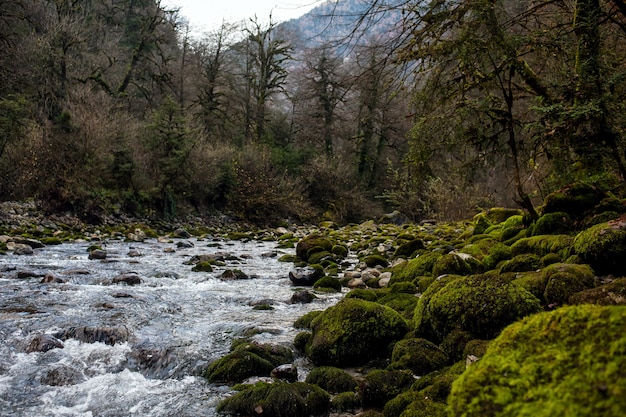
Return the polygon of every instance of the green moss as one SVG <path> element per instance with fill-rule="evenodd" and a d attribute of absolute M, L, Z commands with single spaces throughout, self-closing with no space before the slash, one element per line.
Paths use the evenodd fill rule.
<path fill-rule="evenodd" d="M 559 255 L 552 253 L 551 253 L 544 256 L 540 259 L 539 268 L 544 268 L 552 264 L 558 263 L 562 262 L 563 259 Z"/>
<path fill-rule="evenodd" d="M 570 250 L 575 240 L 570 235 L 541 235 L 520 239 L 511 246 L 511 251 L 513 256 L 526 253 L 531 253 L 542 257 L 550 253 L 554 253 L 560 255 L 562 259 L 566 259 L 569 256 Z"/>
<path fill-rule="evenodd" d="M 355 392 L 358 387 L 358 384 L 355 378 L 342 369 L 328 366 L 319 367 L 313 368 L 307 376 L 305 382 L 317 385 L 331 394 L 336 394 L 349 391 Z"/>
<path fill-rule="evenodd" d="M 213 270 L 211 262 L 207 262 L 204 261 L 197 263 L 192 269 L 193 272 L 213 272 Z"/>
<path fill-rule="evenodd" d="M 305 353 L 307 345 L 311 343 L 312 336 L 311 332 L 305 331 L 301 332 L 300 332 L 295 336 L 293 344 L 296 350 L 301 353 Z"/>
<path fill-rule="evenodd" d="M 349 412 L 353 414 L 361 405 L 361 399 L 359 395 L 355 392 L 343 392 L 334 396 L 331 400 L 331 409 L 338 412 Z"/>
<path fill-rule="evenodd" d="M 317 234 L 313 234 L 305 237 L 298 242 L 296 246 L 296 254 L 301 260 L 308 261 L 309 255 L 316 252 L 325 251 L 329 252 L 332 250 L 333 244 L 330 239 Z"/>
<path fill-rule="evenodd" d="M 374 370 L 366 375 L 362 391 L 362 399 L 364 407 L 383 407 L 389 401 L 401 393 L 408 390 L 414 381 L 413 375 L 409 372 L 397 370 Z"/>
<path fill-rule="evenodd" d="M 41 243 L 48 246 L 53 245 L 58 245 L 62 244 L 62 240 L 57 237 L 47 237 L 42 239 L 41 238 Z"/>
<path fill-rule="evenodd" d="M 415 284 L 418 289 L 419 290 L 417 291 L 422 293 L 426 291 L 431 284 L 435 281 L 436 277 L 429 276 L 426 276 L 422 277 L 417 277 L 415 280 Z"/>
<path fill-rule="evenodd" d="M 272 370 L 276 366 L 267 360 L 262 358 L 255 354 L 241 350 L 233 352 L 210 364 L 204 374 L 208 381 L 213 383 L 220 382 L 231 384 L 241 382 L 250 377 L 255 376 L 269 376 Z"/>
<path fill-rule="evenodd" d="M 574 218 L 582 216 L 587 211 L 592 209 L 604 198 L 606 194 L 592 185 L 583 183 L 576 183 L 550 194 L 545 198 L 542 210 L 543 214 L 547 213 L 564 212 Z"/>
<path fill-rule="evenodd" d="M 491 208 L 485 212 L 485 215 L 489 221 L 493 224 L 497 224 L 502 223 L 514 216 L 522 216 L 523 214 L 522 210 L 518 209 L 497 207 L 493 207 L 495 208 Z"/>
<path fill-rule="evenodd" d="M 484 213 L 478 213 L 474 218 L 474 229 L 473 234 L 475 235 L 479 235 L 484 234 L 487 229 L 493 225 Z"/>
<path fill-rule="evenodd" d="M 363 262 L 369 267 L 375 267 L 381 265 L 379 266 L 387 267 L 389 263 L 383 256 L 379 255 L 368 255 L 361 259 L 361 262 Z"/>
<path fill-rule="evenodd" d="M 436 370 L 441 369 L 447 364 L 448 358 L 446 354 L 435 344 L 425 339 L 414 338 L 412 339 L 403 339 L 395 344 L 393 350 L 389 369 L 405 369 L 410 370 L 415 374 L 419 376 L 424 375 Z"/>
<path fill-rule="evenodd" d="M 623 416 L 626 410 L 626 336 L 623 329 L 626 318 L 626 308 L 585 305 L 561 308 L 551 312 L 534 315 L 510 326 L 496 339 L 492 342 L 483 358 L 471 366 L 454 382 L 449 400 L 451 416 L 485 417 L 498 416 L 539 416 L 615 417 Z"/>
<path fill-rule="evenodd" d="M 501 265 L 499 269 L 500 273 L 517 272 L 525 272 L 537 270 L 539 267 L 541 258 L 537 255 L 529 253 L 525 253 L 516 256 L 508 261 L 504 261 Z"/>
<path fill-rule="evenodd" d="M 553 213 L 547 213 L 543 215 L 537 220 L 533 231 L 533 235 L 567 234 L 573 230 L 573 223 L 568 213 L 562 212 L 555 212 Z"/>
<path fill-rule="evenodd" d="M 386 355 L 388 345 L 392 342 L 401 339 L 408 330 L 404 320 L 394 309 L 375 303 L 354 298 L 345 298 L 334 306 L 327 309 L 311 323 L 313 336 L 311 342 L 307 347 L 307 355 L 316 365 L 335 365 L 346 366 L 363 364 L 372 359 Z"/>
<path fill-rule="evenodd" d="M 412 319 L 416 305 L 417 305 L 418 299 L 414 294 L 400 293 L 394 293 L 392 292 L 380 298 L 377 302 L 382 305 L 388 306 L 402 315 L 402 317 L 408 320 Z"/>
<path fill-rule="evenodd" d="M 416 294 L 418 291 L 417 287 L 411 282 L 397 282 L 399 283 L 395 283 L 390 286 L 390 292 L 393 293 L 397 293 Z"/>
<path fill-rule="evenodd" d="M 289 254 L 285 254 L 278 258 L 279 263 L 280 262 L 283 262 L 292 263 L 296 261 L 297 259 L 298 258 L 294 255 Z"/>
<path fill-rule="evenodd" d="M 626 220 L 621 219 L 596 225 L 578 234 L 574 241 L 574 251 L 582 258 L 583 262 L 590 264 L 596 273 L 600 275 L 605 275 L 612 274 L 618 276 L 626 275 Z"/>
<path fill-rule="evenodd" d="M 392 278 L 390 282 L 390 285 L 396 282 L 408 281 L 412 281 L 417 277 L 422 276 L 431 275 L 433 267 L 438 259 L 443 255 L 438 252 L 425 252 L 416 258 L 412 259 L 405 263 L 403 263 L 392 268 Z"/>
<path fill-rule="evenodd" d="M 305 417 L 328 414 L 330 407 L 330 395 L 317 386 L 300 382 L 290 383 L 278 381 L 271 384 L 260 382 L 220 402 L 217 407 L 218 412 L 227 414 L 252 416 L 261 414 L 265 416 L 280 417 Z"/>
<path fill-rule="evenodd" d="M 403 257 L 407 258 L 412 256 L 416 251 L 424 249 L 424 244 L 422 240 L 419 239 L 409 240 L 409 241 L 405 242 L 398 246 L 394 253 L 394 257 Z"/>
<path fill-rule="evenodd" d="M 474 339 L 473 337 L 469 332 L 458 329 L 454 329 L 444 338 L 440 345 L 441 350 L 443 350 L 450 360 L 452 362 L 463 360 L 467 357 L 464 354 L 464 349 L 467 343 Z"/>
<path fill-rule="evenodd" d="M 562 305 L 567 303 L 572 294 L 594 287 L 596 283 L 595 280 L 594 271 L 587 265 L 556 263 L 545 268 L 542 273 L 542 276 L 545 287 L 544 296 L 546 303 L 551 304 Z"/>
<path fill-rule="evenodd" d="M 496 268 L 500 262 L 508 260 L 512 258 L 512 254 L 510 246 L 500 243 L 499 243 L 490 248 L 488 256 L 483 259 L 483 264 L 486 271 L 491 270 Z"/>
<path fill-rule="evenodd" d="M 449 333 L 456 328 L 469 332 L 478 338 L 493 338 L 507 325 L 527 315 L 541 311 L 540 301 L 533 295 L 523 288 L 513 283 L 507 278 L 497 274 L 485 274 L 457 278 L 436 287 L 432 284 L 428 291 L 433 290 L 427 297 L 423 296 L 418 303 L 415 314 L 416 332 L 419 336 L 425 330 L 431 329 L 436 341 L 441 341 Z"/>
<path fill-rule="evenodd" d="M 342 258 L 345 258 L 348 254 L 348 248 L 346 245 L 342 244 L 336 244 L 332 246 L 331 253 L 338 256 Z"/>
<path fill-rule="evenodd" d="M 568 299 L 571 304 L 587 304 L 610 305 L 626 305 L 626 278 L 620 278 L 594 288 L 585 290 L 574 294 Z"/>
<path fill-rule="evenodd" d="M 506 220 L 502 225 L 500 240 L 505 241 L 515 237 L 524 229 L 524 219 L 523 215 L 513 215 Z"/>
<path fill-rule="evenodd" d="M 344 298 L 355 298 L 373 302 L 377 301 L 378 297 L 377 292 L 373 290 L 367 289 L 355 288 L 357 289 L 353 289 L 346 294 Z"/>
<path fill-rule="evenodd" d="M 342 288 L 341 282 L 337 279 L 329 276 L 325 276 L 315 282 L 316 283 L 312 286 L 316 289 L 330 289 L 336 292 L 340 292 Z"/>
<path fill-rule="evenodd" d="M 515 274 L 515 278 L 512 282 L 522 287 L 528 291 L 540 300 L 544 304 L 546 304 L 544 297 L 545 285 L 545 281 L 543 275 L 541 271 L 530 271 L 519 274 Z"/>
<path fill-rule="evenodd" d="M 455 253 L 451 253 L 441 256 L 434 265 L 432 270 L 433 276 L 438 276 L 446 274 L 464 275 L 468 275 L 481 272 L 482 264 L 474 258 L 468 255 Z"/>

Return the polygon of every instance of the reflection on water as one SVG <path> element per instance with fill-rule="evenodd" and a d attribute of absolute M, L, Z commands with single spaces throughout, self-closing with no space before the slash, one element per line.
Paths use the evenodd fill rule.
<path fill-rule="evenodd" d="M 311 304 L 288 304 L 294 289 L 287 276 L 292 264 L 278 262 L 280 254 L 294 250 L 276 250 L 273 242 L 217 242 L 194 241 L 192 248 L 179 248 L 174 241 L 166 244 L 153 240 L 142 243 L 106 242 L 107 260 L 88 260 L 88 243 L 74 243 L 37 249 L 32 256 L 0 256 L 0 414 L 5 416 L 215 416 L 215 403 L 229 388 L 209 385 L 199 374 L 209 363 L 227 352 L 233 338 L 250 334 L 258 341 L 290 344 L 297 332 L 291 325 L 295 319 L 308 311 L 325 308 L 335 303 L 341 295 L 321 295 Z M 226 251 L 231 256 L 211 273 L 191 271 L 192 266 L 183 264 L 193 256 Z M 52 335 L 64 339 L 64 347 L 27 353 L 33 340 L 42 335 Z M 218 278 L 226 269 L 240 269 L 252 279 L 224 281 Z M 256 303 L 270 303 L 275 308 L 269 311 L 252 309 Z M 121 275 L 139 277 L 139 285 L 127 285 Z M 279 256 L 267 256 L 278 251 Z"/>

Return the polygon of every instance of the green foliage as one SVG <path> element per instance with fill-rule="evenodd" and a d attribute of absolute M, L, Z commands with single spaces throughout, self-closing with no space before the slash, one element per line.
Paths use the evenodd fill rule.
<path fill-rule="evenodd" d="M 261 413 L 266 416 L 279 417 L 305 417 L 323 415 L 328 413 L 330 406 L 330 395 L 317 386 L 300 382 L 290 383 L 278 381 L 271 384 L 260 382 L 247 388 L 220 402 L 217 407 L 217 412 L 239 415 L 256 415 Z"/>
<path fill-rule="evenodd" d="M 404 319 L 393 309 L 375 303 L 354 298 L 345 298 L 334 306 L 327 309 L 311 323 L 313 337 L 307 348 L 307 355 L 316 365 L 330 365 L 345 366 L 362 364 L 372 359 L 386 355 L 388 346 L 392 342 L 401 339 L 408 330 Z"/>
<path fill-rule="evenodd" d="M 305 379 L 305 382 L 317 385 L 326 391 L 332 394 L 337 394 L 350 391 L 353 392 L 358 388 L 358 384 L 355 378 L 342 369 L 328 366 L 320 366 L 312 369 Z"/>
<path fill-rule="evenodd" d="M 548 416 L 561 415 L 621 417 L 626 409 L 626 382 L 623 370 L 626 365 L 626 340 L 623 330 L 623 324 L 626 319 L 626 308 L 585 305 L 558 309 L 553 312 L 538 314 L 511 325 L 495 340 L 491 343 L 484 357 L 472 366 L 454 382 L 449 402 L 452 416 L 478 416 L 483 417 L 521 415 Z"/>

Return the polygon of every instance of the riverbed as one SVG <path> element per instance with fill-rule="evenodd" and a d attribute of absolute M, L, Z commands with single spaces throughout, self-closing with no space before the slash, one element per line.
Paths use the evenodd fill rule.
<path fill-rule="evenodd" d="M 338 301 L 342 294 L 319 294 L 311 304 L 289 303 L 295 288 L 287 277 L 294 264 L 277 261 L 284 254 L 294 254 L 294 249 L 276 249 L 276 242 L 234 241 L 207 239 L 175 239 L 162 243 L 153 238 L 140 243 L 111 240 L 99 242 L 108 255 L 104 260 L 89 260 L 88 248 L 94 242 L 75 242 L 36 249 L 33 255 L 15 255 L 10 253 L 0 258 L 0 415 L 5 416 L 35 417 L 48 416 L 216 416 L 215 404 L 230 392 L 228 387 L 208 384 L 201 374 L 208 364 L 227 353 L 233 339 L 247 336 L 258 342 L 290 345 L 299 330 L 293 328 L 293 322 L 308 311 L 325 309 Z M 189 262 L 195 254 L 225 254 L 223 263 L 211 272 L 193 272 Z M 43 351 L 30 351 L 32 341 L 41 336 L 61 337 L 63 346 Z M 84 329 L 113 329 L 115 337 L 89 342 L 73 334 L 85 334 Z M 249 279 L 228 280 L 220 278 L 224 270 L 241 270 Z M 129 286 L 120 276 L 138 276 L 140 283 Z M 253 308 L 257 305 L 271 306 L 270 310 Z"/>

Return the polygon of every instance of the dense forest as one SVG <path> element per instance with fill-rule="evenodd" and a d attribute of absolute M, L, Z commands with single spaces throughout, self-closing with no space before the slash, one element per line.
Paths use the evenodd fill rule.
<path fill-rule="evenodd" d="M 177 10 L 166 7 L 158 0 L 0 0 L 0 200 L 36 199 L 49 211 L 72 211 L 93 223 L 114 212 L 170 218 L 187 213 L 224 212 L 241 219 L 263 222 L 279 219 L 353 221 L 396 210 L 411 220 L 433 217 L 455 220 L 492 205 L 521 206 L 532 215 L 545 194 L 578 180 L 617 189 L 626 177 L 624 90 L 626 86 L 626 2 L 597 0 L 342 1 L 324 3 L 299 22 L 313 21 L 328 35 L 340 15 L 352 17 L 353 26 L 322 42 L 312 42 L 311 26 L 299 32 L 298 20 L 284 24 L 253 18 L 243 24 L 227 24 L 201 36 L 193 32 Z"/>

